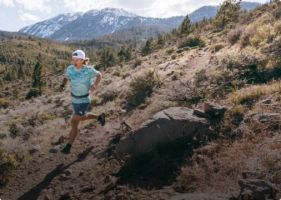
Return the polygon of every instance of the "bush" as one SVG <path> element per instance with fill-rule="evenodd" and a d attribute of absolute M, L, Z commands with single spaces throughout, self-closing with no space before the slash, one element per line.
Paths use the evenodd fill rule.
<path fill-rule="evenodd" d="M 179 46 L 179 48 L 192 47 L 197 47 L 195 46 L 204 47 L 205 45 L 205 41 L 203 40 L 198 36 L 190 35 L 192 36 L 189 36 L 182 42 L 181 43 Z"/>
<path fill-rule="evenodd" d="M 15 157 L 7 153 L 0 147 L 0 186 L 4 186 L 8 181 L 11 171 L 16 168 L 17 163 Z"/>
<path fill-rule="evenodd" d="M 229 55 L 225 57 L 222 61 L 221 65 L 225 67 L 228 71 L 229 70 L 233 72 L 234 79 L 243 80 L 245 80 L 247 84 L 259 83 L 263 83 L 270 79 L 267 77 L 264 60 L 263 58 L 253 54 L 254 53 L 247 52 L 243 52 L 243 53 L 236 55 Z"/>
<path fill-rule="evenodd" d="M 174 49 L 172 48 L 170 49 L 169 49 L 165 52 L 168 54 L 172 54 L 174 51 Z"/>
<path fill-rule="evenodd" d="M 36 88 L 32 87 L 29 91 L 26 96 L 26 99 L 31 99 L 33 97 L 37 97 L 41 95 L 41 92 L 39 88 Z"/>
<path fill-rule="evenodd" d="M 240 38 L 240 36 L 241 36 L 243 32 L 243 28 L 239 27 L 241 28 L 237 28 L 233 30 L 228 33 L 227 38 L 231 45 L 235 44 Z"/>
<path fill-rule="evenodd" d="M 0 98 L 0 108 L 9 108 L 7 107 L 11 104 L 10 103 L 8 100 L 1 98 Z"/>
<path fill-rule="evenodd" d="M 23 127 L 21 126 L 16 123 L 12 123 L 9 125 L 9 129 L 10 135 L 12 138 L 16 138 L 18 136 L 23 133 Z"/>
<path fill-rule="evenodd" d="M 130 109 L 138 106 L 144 102 L 146 98 L 150 96 L 152 93 L 154 88 L 160 85 L 160 81 L 158 75 L 154 73 L 156 72 L 151 71 L 149 71 L 144 74 L 144 75 L 134 78 L 131 82 L 130 85 L 130 91 L 128 96 L 127 97 L 127 108 Z"/>
<path fill-rule="evenodd" d="M 213 46 L 212 46 L 211 50 L 213 53 L 217 52 L 225 47 L 225 45 L 223 44 L 217 44 Z"/>

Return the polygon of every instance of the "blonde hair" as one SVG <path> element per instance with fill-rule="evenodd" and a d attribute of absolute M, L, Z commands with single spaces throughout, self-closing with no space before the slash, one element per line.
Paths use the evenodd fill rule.
<path fill-rule="evenodd" d="M 86 57 L 84 61 L 83 59 L 83 64 L 86 65 L 88 65 L 90 60 L 88 57 L 87 58 Z"/>

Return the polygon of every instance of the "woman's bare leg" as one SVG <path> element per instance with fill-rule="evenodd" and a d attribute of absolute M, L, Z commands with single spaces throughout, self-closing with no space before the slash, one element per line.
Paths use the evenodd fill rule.
<path fill-rule="evenodd" d="M 98 119 L 98 115 L 91 113 L 87 113 L 83 116 L 81 116 L 81 120 L 85 120 L 94 119 Z"/>
<path fill-rule="evenodd" d="M 78 129 L 79 123 L 81 119 L 81 116 L 77 115 L 73 115 L 71 119 L 71 129 L 69 137 L 68 144 L 72 144 L 74 141 L 78 133 Z"/>

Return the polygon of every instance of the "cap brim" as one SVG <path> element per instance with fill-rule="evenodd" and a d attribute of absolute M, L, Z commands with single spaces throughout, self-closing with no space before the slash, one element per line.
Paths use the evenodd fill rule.
<path fill-rule="evenodd" d="M 72 56 L 72 58 L 76 58 L 78 59 L 85 60 L 83 58 L 76 56 Z"/>

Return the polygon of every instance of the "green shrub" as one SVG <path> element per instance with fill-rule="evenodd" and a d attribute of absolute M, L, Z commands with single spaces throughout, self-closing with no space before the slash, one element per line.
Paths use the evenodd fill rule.
<path fill-rule="evenodd" d="M 205 45 L 205 41 L 200 38 L 200 36 L 196 36 L 193 35 L 189 36 L 184 40 L 184 41 L 180 43 L 179 48 L 192 47 L 197 47 L 195 46 L 204 47 Z"/>
<path fill-rule="evenodd" d="M 158 76 L 155 72 L 151 71 L 149 71 L 144 74 L 140 76 L 133 79 L 130 84 L 130 91 L 128 96 L 127 97 L 127 108 L 129 109 L 134 108 L 138 106 L 143 103 L 144 103 L 145 99 L 151 95 L 153 91 L 154 88 L 160 85 L 160 81 Z"/>
<path fill-rule="evenodd" d="M 41 95 L 41 92 L 39 88 L 36 88 L 32 87 L 29 91 L 26 96 L 26 99 L 31 99 L 33 97 L 37 97 Z"/>

